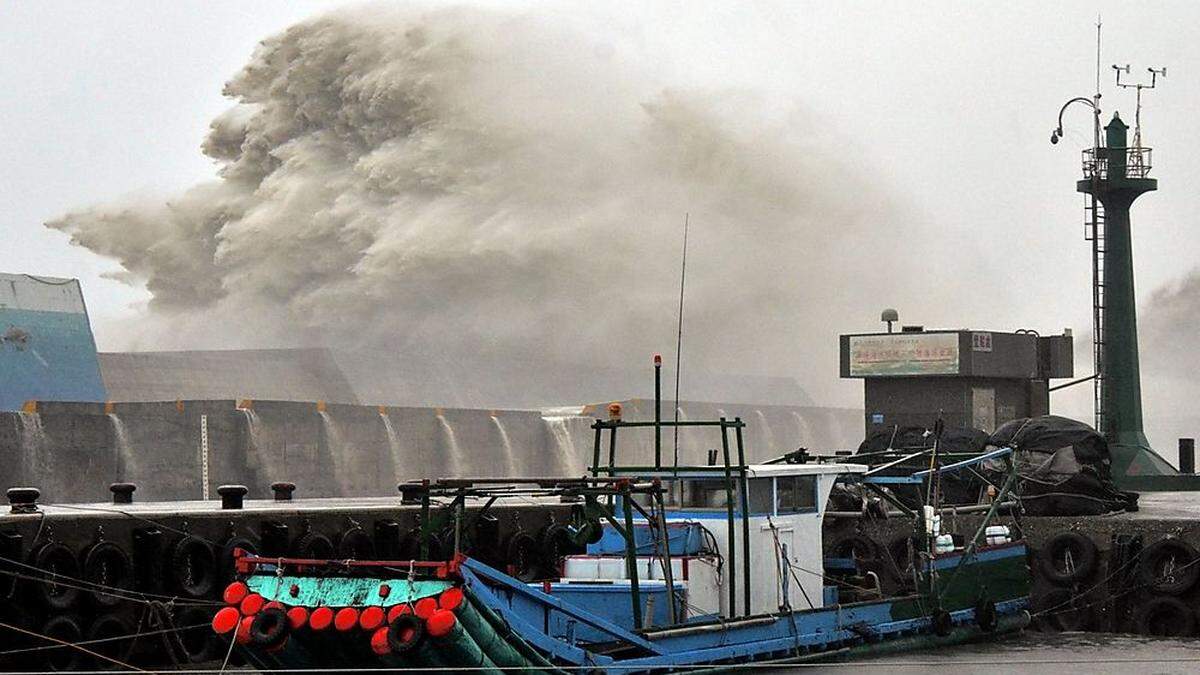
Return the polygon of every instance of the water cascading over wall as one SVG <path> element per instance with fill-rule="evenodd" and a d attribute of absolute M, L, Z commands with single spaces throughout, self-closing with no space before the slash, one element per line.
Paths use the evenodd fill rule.
<path fill-rule="evenodd" d="M 209 496 L 215 498 L 217 485 L 245 484 L 253 497 L 270 497 L 269 484 L 280 480 L 298 484 L 296 497 L 393 496 L 399 481 L 439 476 L 582 475 L 591 459 L 594 413 L 606 411 L 606 405 L 545 411 L 413 408 L 265 401 L 226 400 L 104 404 L 42 403 L 35 412 L 0 414 L 0 487 L 28 484 L 41 488 L 45 502 L 106 501 L 110 482 L 135 482 L 138 499 L 200 499 L 204 493 L 203 468 L 207 454 Z M 859 440 L 839 438 L 839 428 L 855 428 L 861 411 L 684 402 L 682 419 L 743 417 L 748 458 L 767 459 L 802 445 L 812 448 L 854 447 Z M 703 463 L 708 449 L 720 449 L 719 435 L 687 428 L 680 436 L 680 460 L 684 463 Z M 653 432 L 631 430 L 620 438 L 622 461 L 647 461 L 653 453 Z M 626 419 L 653 419 L 652 401 L 625 401 Z M 672 433 L 664 431 L 664 448 L 672 448 Z M 810 438 L 798 431 L 811 428 Z"/>

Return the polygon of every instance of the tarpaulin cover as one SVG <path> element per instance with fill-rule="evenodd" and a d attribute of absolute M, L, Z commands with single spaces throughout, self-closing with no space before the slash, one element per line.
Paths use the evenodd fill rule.
<path fill-rule="evenodd" d="M 867 455 L 864 462 L 870 465 L 880 465 L 896 459 L 896 453 L 910 453 L 932 448 L 935 442 L 935 437 L 932 431 L 919 426 L 896 426 L 877 431 L 866 438 L 858 448 L 856 455 Z M 974 504 L 978 500 L 983 482 L 968 471 L 944 474 L 941 484 L 941 500 L 943 504 Z M 938 447 L 939 453 L 951 453 L 976 454 L 983 452 L 988 440 L 987 433 L 977 429 L 947 427 L 943 431 Z M 894 495 L 911 508 L 924 504 L 924 497 L 917 486 L 897 486 L 890 489 Z M 929 455 L 924 455 L 884 471 L 882 475 L 904 476 L 928 467 Z M 894 451 L 889 455 L 876 458 L 868 457 L 872 453 L 879 453 L 886 451 Z"/>
<path fill-rule="evenodd" d="M 1026 512 L 1032 515 L 1091 515 L 1136 508 L 1137 494 L 1119 491 L 1112 482 L 1110 457 L 1106 439 L 1093 428 L 1085 423 L 1062 417 L 1050 415 L 1013 420 L 1003 425 L 988 439 L 987 446 L 996 448 L 1013 447 L 1018 476 L 1016 494 L 1021 500 Z"/>

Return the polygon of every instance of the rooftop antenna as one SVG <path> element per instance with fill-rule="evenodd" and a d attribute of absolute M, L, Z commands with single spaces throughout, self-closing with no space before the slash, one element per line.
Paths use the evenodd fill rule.
<path fill-rule="evenodd" d="M 673 445 L 673 466 L 678 470 L 679 432 L 680 376 L 682 339 L 684 300 L 686 273 L 686 262 L 690 214 L 685 212 L 685 223 L 683 237 L 680 287 L 678 313 L 678 323 L 675 374 Z"/>

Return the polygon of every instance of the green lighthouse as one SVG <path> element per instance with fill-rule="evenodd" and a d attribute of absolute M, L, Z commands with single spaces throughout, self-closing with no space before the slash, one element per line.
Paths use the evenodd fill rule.
<path fill-rule="evenodd" d="M 1100 238 L 1103 268 L 1098 276 L 1103 312 L 1097 336 L 1098 362 L 1101 391 L 1099 425 L 1110 446 L 1113 476 L 1122 487 L 1150 489 L 1156 481 L 1149 477 L 1176 475 L 1175 469 L 1151 449 L 1144 433 L 1143 425 L 1130 217 L 1130 207 L 1140 195 L 1157 189 L 1157 180 L 1148 177 L 1150 166 L 1150 149 L 1141 147 L 1136 138 L 1133 148 L 1127 144 L 1128 126 L 1115 114 L 1105 129 L 1105 145 L 1084 151 L 1085 178 L 1077 183 L 1077 190 L 1091 195 L 1102 204 L 1104 222 L 1096 226 L 1096 236 Z"/>

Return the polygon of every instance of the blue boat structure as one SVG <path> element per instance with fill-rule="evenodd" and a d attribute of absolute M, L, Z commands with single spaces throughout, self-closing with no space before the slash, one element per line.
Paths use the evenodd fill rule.
<path fill-rule="evenodd" d="M 266 558 L 235 550 L 238 578 L 225 590 L 226 605 L 213 618 L 213 630 L 231 636 L 246 659 L 260 669 L 449 669 L 515 672 L 651 673 L 733 668 L 744 663 L 788 663 L 859 656 L 990 638 L 1026 627 L 1030 580 L 1026 548 L 1019 533 L 990 522 L 1012 485 L 1011 470 L 982 526 L 970 534 L 943 532 L 936 501 L 914 512 L 909 584 L 887 597 L 853 559 L 825 559 L 821 525 L 831 490 L 840 481 L 886 493 L 889 483 L 924 483 L 933 497 L 941 475 L 986 462 L 1011 465 L 1009 448 L 942 466 L 934 449 L 929 468 L 906 476 L 884 475 L 863 465 L 831 462 L 747 464 L 740 418 L 705 421 L 623 421 L 614 409 L 609 419 L 596 421 L 591 471 L 579 478 L 425 480 L 400 485 L 405 502 L 421 506 L 420 551 L 412 560 L 354 560 Z M 559 568 L 533 575 L 517 563 L 533 541 L 508 541 L 506 560 L 485 560 L 463 554 L 471 525 L 499 500 L 573 504 L 573 516 L 541 540 L 562 549 Z M 722 453 L 710 452 L 708 465 L 679 466 L 662 463 L 662 431 L 678 425 L 713 430 Z M 640 430 L 655 433 L 655 462 L 645 466 L 622 465 L 617 458 L 617 436 Z"/>

